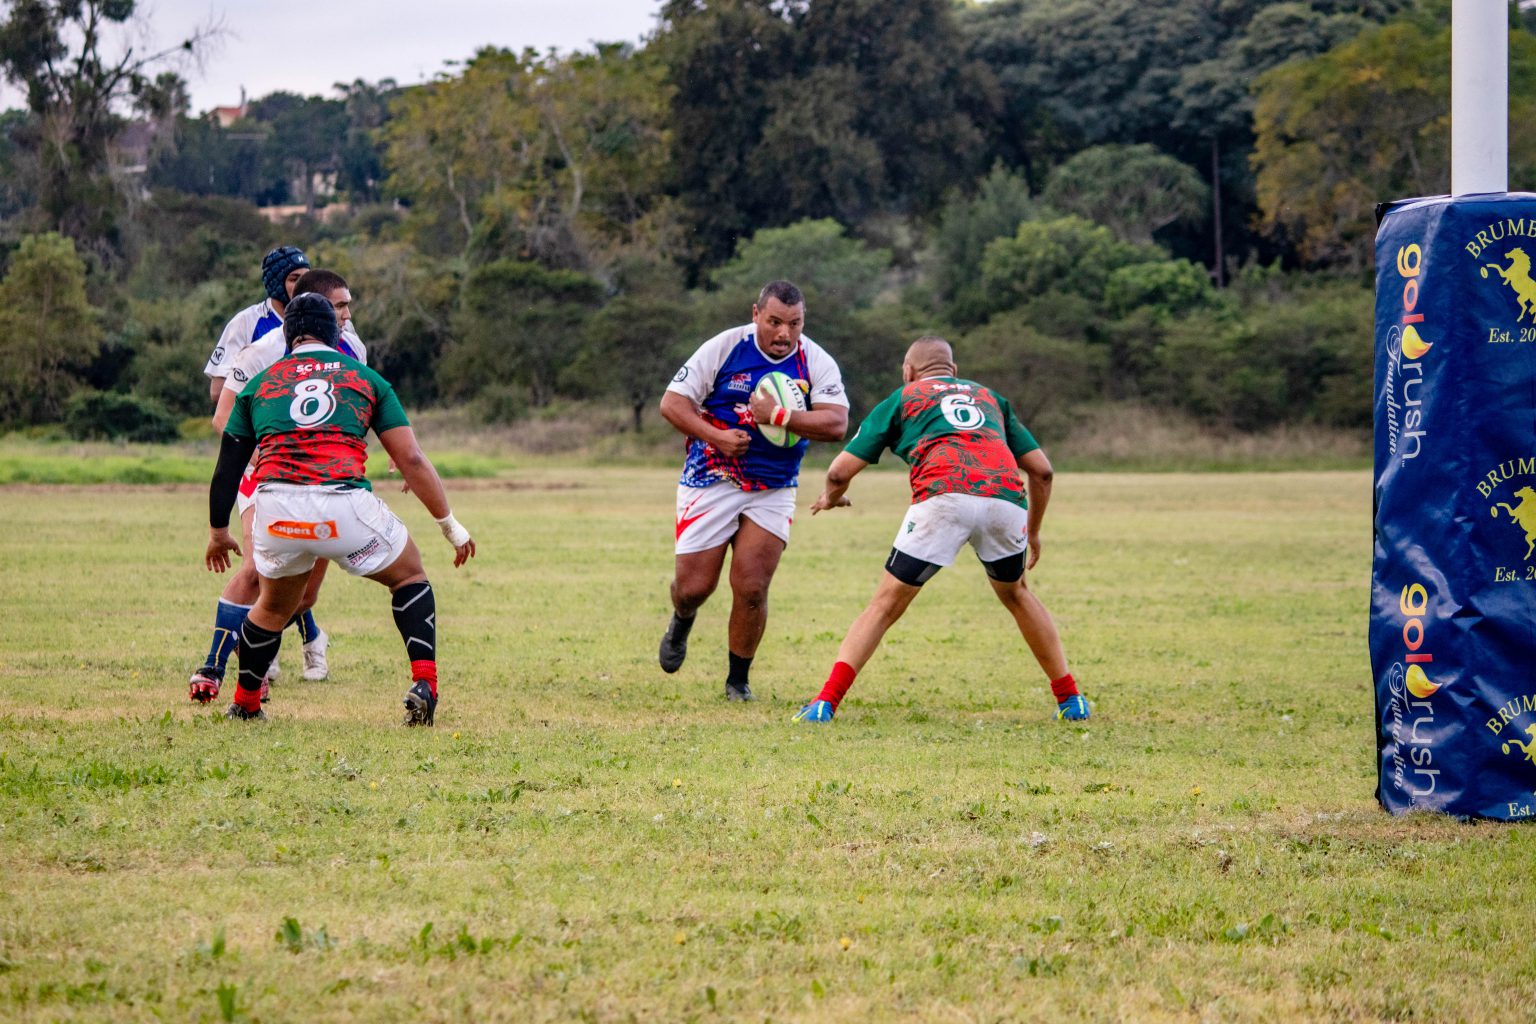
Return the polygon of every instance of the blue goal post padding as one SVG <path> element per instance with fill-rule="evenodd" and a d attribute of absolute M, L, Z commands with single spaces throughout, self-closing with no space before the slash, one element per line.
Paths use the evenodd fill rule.
<path fill-rule="evenodd" d="M 1374 551 L 1369 643 L 1375 691 L 1379 801 L 1388 811 L 1433 810 L 1457 816 L 1509 820 L 1536 817 L 1536 272 L 1536 195 L 1520 193 L 1404 200 L 1381 207 L 1376 246 L 1374 405 Z"/>

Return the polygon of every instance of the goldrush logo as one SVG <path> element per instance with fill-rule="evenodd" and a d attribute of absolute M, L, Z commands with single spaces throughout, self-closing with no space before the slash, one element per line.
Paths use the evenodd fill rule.
<path fill-rule="evenodd" d="M 1429 592 L 1423 584 L 1416 582 L 1402 588 L 1398 607 L 1404 618 L 1402 637 L 1405 650 L 1402 660 L 1393 664 L 1386 675 L 1389 695 L 1386 726 L 1393 740 L 1392 779 L 1397 788 L 1415 798 L 1434 794 L 1440 769 L 1434 767 L 1435 710 L 1430 699 L 1441 687 L 1427 675 L 1424 665 L 1433 663 L 1433 654 L 1425 648 L 1425 625 L 1429 604 Z"/>
<path fill-rule="evenodd" d="M 1419 278 L 1423 268 L 1423 251 L 1417 243 L 1399 248 L 1396 258 L 1396 268 L 1403 281 L 1401 322 L 1392 326 L 1385 341 L 1391 358 L 1387 369 L 1385 390 L 1389 449 L 1405 461 L 1420 455 L 1424 436 L 1422 406 L 1425 384 L 1423 359 L 1434 343 L 1423 340 L 1419 328 L 1426 316 L 1415 311 L 1420 294 Z"/>

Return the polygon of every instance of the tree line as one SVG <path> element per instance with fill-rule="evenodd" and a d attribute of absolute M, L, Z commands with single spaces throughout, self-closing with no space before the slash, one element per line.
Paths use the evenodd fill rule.
<path fill-rule="evenodd" d="M 199 370 L 225 318 L 259 297 L 255 265 L 268 245 L 291 242 L 349 278 L 373 360 L 413 404 L 470 404 L 494 421 L 567 400 L 624 404 L 638 427 L 678 360 L 712 332 L 742 321 L 761 282 L 788 275 L 807 292 L 809 332 L 838 356 L 857 402 L 873 402 L 893 383 L 900 350 L 915 333 L 946 333 L 968 371 L 998 384 L 1043 429 L 1064 426 L 1083 403 L 1130 401 L 1175 409 L 1236 431 L 1309 421 L 1350 430 L 1368 428 L 1371 345 L 1369 286 L 1375 202 L 1446 191 L 1449 175 L 1449 0 L 667 0 L 648 39 L 565 54 L 488 47 L 426 85 L 347 82 L 326 98 L 277 93 L 254 100 L 231 125 L 189 113 L 185 83 L 167 62 L 208 42 L 201 36 L 147 57 L 109 55 L 109 29 L 140 17 L 132 0 L 13 0 L 0 27 L 0 70 L 28 99 L 0 117 L 0 314 L 18 322 L 0 335 L 0 422 L 11 427 L 64 420 L 109 433 L 130 422 L 146 437 L 207 405 Z M 1522 130 L 1536 101 L 1536 34 L 1511 5 L 1511 181 L 1522 182 L 1536 163 L 1536 135 Z M 276 228 L 256 208 L 298 205 L 310 216 Z"/>

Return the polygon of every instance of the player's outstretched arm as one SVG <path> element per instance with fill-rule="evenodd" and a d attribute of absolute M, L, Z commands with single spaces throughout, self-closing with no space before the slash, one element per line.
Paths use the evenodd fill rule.
<path fill-rule="evenodd" d="M 229 553 L 242 554 L 237 543 L 228 530 L 231 510 L 235 502 L 240 480 L 256 447 L 255 437 L 241 437 L 226 433 L 222 435 L 220 452 L 210 484 L 209 499 L 209 540 L 205 550 L 205 564 L 210 571 L 223 572 L 230 567 Z"/>
<path fill-rule="evenodd" d="M 1046 509 L 1050 498 L 1053 478 L 1053 467 L 1042 449 L 1038 448 L 1018 457 L 1018 466 L 1025 474 L 1026 491 L 1029 505 L 1027 525 L 1030 554 L 1027 563 L 1028 568 L 1034 568 L 1040 557 L 1040 534 Z"/>
<path fill-rule="evenodd" d="M 400 426 L 382 432 L 378 435 L 388 455 L 404 479 L 410 491 L 414 493 L 441 528 L 445 537 L 455 549 L 455 567 L 459 567 L 476 553 L 475 543 L 467 530 L 453 517 L 442 482 L 432 463 L 421 449 L 411 426 Z"/>
<path fill-rule="evenodd" d="M 700 413 L 691 399 L 679 392 L 667 391 L 663 396 L 660 406 L 661 415 L 679 432 L 710 445 L 728 457 L 739 457 L 745 454 L 750 442 L 750 436 L 746 431 L 737 429 L 723 430 L 709 423 Z"/>
<path fill-rule="evenodd" d="M 870 464 L 844 450 L 835 457 L 829 468 L 823 492 L 811 506 L 812 515 L 823 510 L 851 505 L 851 500 L 847 498 L 846 492 L 854 477 Z"/>

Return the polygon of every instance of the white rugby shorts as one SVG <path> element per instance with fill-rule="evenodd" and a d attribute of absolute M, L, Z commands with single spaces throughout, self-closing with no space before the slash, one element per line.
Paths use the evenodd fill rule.
<path fill-rule="evenodd" d="M 961 548 L 968 543 L 974 548 L 979 559 L 986 564 L 1021 553 L 1027 546 L 1027 510 L 1007 500 L 960 493 L 942 493 L 910 506 L 892 544 L 898 551 L 934 565 L 951 566 Z"/>
<path fill-rule="evenodd" d="M 257 485 L 254 475 L 254 465 L 248 465 L 242 477 L 237 492 L 237 513 L 243 517 L 246 511 L 253 507 Z"/>
<path fill-rule="evenodd" d="M 738 531 L 743 515 L 787 544 L 794 516 L 797 487 L 745 491 L 726 481 L 702 488 L 678 485 L 676 509 L 676 555 L 688 554 L 712 549 L 728 542 Z"/>
<path fill-rule="evenodd" d="M 331 560 L 353 575 L 364 576 L 382 571 L 399 557 L 410 539 L 405 525 L 376 495 L 367 490 L 264 482 L 256 490 L 252 548 L 257 572 L 268 578 L 283 578 L 309 572 L 319 558 Z"/>

